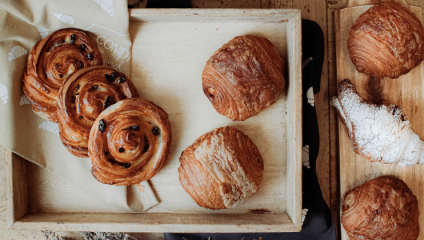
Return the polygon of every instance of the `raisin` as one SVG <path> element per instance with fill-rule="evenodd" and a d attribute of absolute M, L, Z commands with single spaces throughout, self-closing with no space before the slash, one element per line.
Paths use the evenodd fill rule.
<path fill-rule="evenodd" d="M 158 136 L 160 133 L 160 131 L 158 127 L 153 127 L 152 130 L 153 135 Z"/>
<path fill-rule="evenodd" d="M 105 123 L 104 119 L 101 119 L 99 122 L 99 129 L 101 132 L 105 132 L 106 127 L 106 123 Z"/>

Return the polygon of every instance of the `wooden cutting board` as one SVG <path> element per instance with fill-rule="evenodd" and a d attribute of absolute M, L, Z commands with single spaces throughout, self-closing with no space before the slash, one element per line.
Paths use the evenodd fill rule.
<path fill-rule="evenodd" d="M 411 123 L 413 131 L 419 135 L 421 139 L 424 139 L 424 65 L 422 63 L 407 74 L 397 79 L 388 80 L 384 79 L 372 79 L 368 76 L 358 72 L 351 61 L 347 46 L 347 41 L 350 29 L 353 24 L 359 16 L 379 1 L 367 0 L 351 0 L 346 8 L 335 13 L 335 17 L 337 64 L 337 78 L 339 82 L 345 79 L 350 79 L 357 89 L 360 96 L 367 100 L 375 102 L 384 102 L 388 104 L 394 104 L 402 108 L 407 117 Z M 351 189 L 370 180 L 383 175 L 389 175 L 397 177 L 406 182 L 418 199 L 420 211 L 421 232 L 418 239 L 424 239 L 424 165 L 417 165 L 413 167 L 404 167 L 379 163 L 372 163 L 356 154 L 343 123 L 339 120 L 338 128 L 339 134 L 340 168 L 340 208 L 343 203 L 344 195 Z M 406 6 L 422 21 L 422 9 L 420 8 L 407 5 L 404 0 L 397 0 L 402 4 Z M 342 240 L 349 239 L 342 225 Z"/>

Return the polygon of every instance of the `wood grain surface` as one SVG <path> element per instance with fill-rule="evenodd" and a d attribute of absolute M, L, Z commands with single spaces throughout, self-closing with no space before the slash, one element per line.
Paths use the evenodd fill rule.
<path fill-rule="evenodd" d="M 302 10 L 302 18 L 312 20 L 318 23 L 321 27 L 324 33 L 326 40 L 326 53 L 321 81 L 321 90 L 315 97 L 315 103 L 317 110 L 320 138 L 320 149 L 317 164 L 317 173 L 323 194 L 324 198 L 329 205 L 338 228 L 340 227 L 339 220 L 339 201 L 340 197 L 339 190 L 339 164 L 337 115 L 335 109 L 329 105 L 329 99 L 337 93 L 336 51 L 335 42 L 334 19 L 334 12 L 347 6 L 349 0 L 230 0 L 191 0 L 193 7 L 202 8 L 296 8 Z M 0 235 L 4 239 L 13 239 L 17 240 L 30 239 L 35 239 L 40 240 L 44 238 L 39 231 L 11 230 L 7 230 L 6 213 L 5 157 L 4 150 L 0 145 Z M 413 6 L 424 7 L 424 1 L 420 0 L 405 0 L 408 4 Z M 155 233 L 138 239 L 163 239 L 163 235 Z M 67 231 L 64 235 L 73 237 L 76 235 Z M 58 176 L 51 176 L 51 181 L 59 180 Z"/>
<path fill-rule="evenodd" d="M 365 100 L 379 103 L 394 104 L 402 108 L 408 119 L 412 125 L 412 130 L 419 135 L 421 139 L 424 139 L 424 128 L 421 123 L 424 118 L 424 83 L 422 80 L 424 76 L 424 63 L 413 69 L 407 74 L 397 79 L 375 79 L 358 72 L 351 61 L 347 46 L 347 40 L 351 26 L 360 15 L 372 6 L 368 5 L 348 8 L 337 11 L 335 17 L 336 35 L 337 69 L 337 77 L 338 83 L 344 79 L 350 79 L 357 89 L 360 96 L 362 96 Z M 340 160 L 340 204 L 346 192 L 355 187 L 379 176 L 388 175 L 397 177 L 405 181 L 415 195 L 417 196 L 420 209 L 424 209 L 424 198 L 423 186 L 424 165 L 418 165 L 411 167 L 401 167 L 396 165 L 392 165 L 379 163 L 372 163 L 356 154 L 355 154 L 352 143 L 348 136 L 347 132 L 343 123 L 339 120 L 339 138 Z M 410 10 L 414 13 L 421 19 L 422 15 L 421 8 L 411 6 Z M 342 227 L 342 239 L 349 239 L 345 232 Z M 424 230 L 422 227 L 419 239 L 424 239 Z M 420 222 L 424 222 L 424 216 L 422 213 L 420 217 Z"/>

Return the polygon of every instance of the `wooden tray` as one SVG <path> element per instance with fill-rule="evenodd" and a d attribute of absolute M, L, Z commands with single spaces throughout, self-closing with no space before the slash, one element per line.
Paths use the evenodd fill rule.
<path fill-rule="evenodd" d="M 353 1 L 351 0 L 347 8 L 336 12 L 335 19 L 336 28 L 337 78 L 339 82 L 345 79 L 349 79 L 356 85 L 359 95 L 366 99 L 370 99 L 369 95 L 380 95 L 383 101 L 389 104 L 394 104 L 402 108 L 407 117 L 411 123 L 413 131 L 419 135 L 421 139 L 424 139 L 424 128 L 422 123 L 424 119 L 424 65 L 423 63 L 415 68 L 409 73 L 397 79 L 389 80 L 383 80 L 373 83 L 373 93 L 366 92 L 366 85 L 370 83 L 370 78 L 364 74 L 357 72 L 351 60 L 347 47 L 347 40 L 350 29 L 353 24 L 360 15 L 373 5 L 360 6 L 363 4 L 371 4 L 376 1 L 367 0 Z M 411 167 L 401 167 L 396 165 L 392 165 L 379 163 L 372 163 L 356 154 L 355 154 L 352 143 L 348 136 L 345 127 L 341 121 L 339 123 L 340 177 L 340 207 L 342 206 L 345 194 L 350 190 L 355 187 L 379 176 L 385 175 L 389 175 L 397 177 L 405 181 L 415 195 L 417 196 L 420 210 L 424 212 L 424 187 L 423 182 L 424 170 L 424 166 L 418 165 Z M 413 13 L 421 20 L 422 16 L 421 8 L 417 7 L 408 6 Z M 342 239 L 349 239 L 345 231 L 342 226 Z M 424 214 L 420 213 L 420 223 L 424 224 Z M 421 233 L 419 239 L 424 239 L 424 228 L 421 228 Z M 407 6 L 404 0 L 397 1 Z"/>
<path fill-rule="evenodd" d="M 161 203 L 144 213 L 118 213 L 110 206 L 95 202 L 69 183 L 11 153 L 7 156 L 8 206 L 8 222 L 12 229 L 45 229 L 57 231 L 185 232 L 292 232 L 301 230 L 301 208 L 302 204 L 301 185 L 302 118 L 301 113 L 301 10 L 195 9 L 132 9 L 130 13 L 130 33 L 133 42 L 132 53 L 132 79 L 142 97 L 153 101 L 164 108 L 169 114 L 173 130 L 173 142 L 169 159 L 163 168 L 150 182 Z M 259 115 L 242 122 L 234 122 L 216 113 L 201 89 L 201 73 L 206 62 L 215 50 L 234 37 L 242 34 L 254 34 L 266 37 L 277 46 L 285 61 L 286 91 L 277 102 Z M 179 154 L 199 136 L 217 127 L 231 125 L 246 133 L 258 147 L 264 159 L 265 164 L 264 179 L 259 190 L 248 202 L 233 209 L 214 211 L 199 207 L 183 189 L 178 179 Z"/>

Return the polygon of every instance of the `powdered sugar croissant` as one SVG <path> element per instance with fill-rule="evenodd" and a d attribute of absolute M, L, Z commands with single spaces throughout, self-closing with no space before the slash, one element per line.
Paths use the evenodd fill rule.
<path fill-rule="evenodd" d="M 424 164 L 424 142 L 411 129 L 410 124 L 407 120 L 401 109 L 394 105 L 378 105 L 365 102 L 357 93 L 355 86 L 349 80 L 345 80 L 340 83 L 338 91 L 338 96 L 333 98 L 332 102 L 339 112 L 340 119 L 344 122 L 350 138 L 352 139 L 356 153 L 372 161 L 380 162 L 388 164 L 397 164 L 401 166 L 412 166 L 416 164 Z"/>

